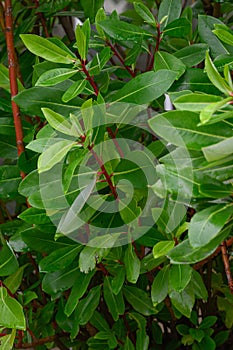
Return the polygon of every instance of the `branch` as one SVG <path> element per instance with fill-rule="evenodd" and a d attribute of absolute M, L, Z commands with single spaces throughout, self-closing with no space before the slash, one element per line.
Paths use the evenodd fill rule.
<path fill-rule="evenodd" d="M 40 19 L 45 35 L 47 38 L 51 36 L 50 35 L 47 27 L 46 20 L 43 13 L 41 12 L 37 12 L 37 14 Z M 38 8 L 40 6 L 39 1 L 40 0 L 35 0 L 36 8 Z"/>
<path fill-rule="evenodd" d="M 229 287 L 230 290 L 233 295 L 233 280 L 230 267 L 228 254 L 227 251 L 227 246 L 226 241 L 223 241 L 221 244 L 222 259 L 223 261 L 224 266 L 227 279 Z"/>
<path fill-rule="evenodd" d="M 86 76 L 86 78 L 90 83 L 94 90 L 96 96 L 98 96 L 99 92 L 99 90 L 97 86 L 94 81 L 94 80 L 90 75 L 86 67 L 85 61 L 83 60 L 81 60 L 82 69 Z"/>
<path fill-rule="evenodd" d="M 11 96 L 12 98 L 17 95 L 18 94 L 17 75 L 17 64 L 15 58 L 14 42 L 13 29 L 12 6 L 12 0 L 5 0 L 5 32 L 7 48 L 8 56 L 8 62 L 9 72 L 10 86 Z M 12 99 L 12 109 L 14 121 L 16 136 L 16 140 L 18 155 L 19 156 L 24 152 L 23 135 L 22 121 L 21 120 L 19 107 L 17 105 Z M 21 177 L 23 178 L 25 177 L 25 173 L 21 171 Z"/>
<path fill-rule="evenodd" d="M 106 41 L 106 43 L 111 49 L 114 54 L 119 60 L 129 73 L 132 77 L 135 77 L 136 75 L 134 71 L 128 66 L 125 63 L 123 58 L 122 57 L 111 42 L 110 41 Z"/>

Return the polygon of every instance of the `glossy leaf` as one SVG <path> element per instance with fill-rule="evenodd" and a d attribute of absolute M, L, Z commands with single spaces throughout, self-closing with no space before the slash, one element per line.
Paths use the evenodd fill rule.
<path fill-rule="evenodd" d="M 164 266 L 157 274 L 153 281 L 151 289 L 151 298 L 154 305 L 156 305 L 163 301 L 166 297 L 168 293 L 169 275 L 169 266 Z"/>
<path fill-rule="evenodd" d="M 18 264 L 18 260 L 17 260 L 15 255 L 12 249 L 8 243 L 7 241 L 1 248 L 0 246 L 0 276 L 7 276 L 12 274 L 15 273 L 19 266 Z"/>
<path fill-rule="evenodd" d="M 233 212 L 231 205 L 220 204 L 218 205 L 214 205 L 207 208 L 201 211 L 196 213 L 191 220 L 189 230 L 189 238 L 191 246 L 195 248 L 200 248 L 206 245 L 213 239 L 217 236 L 232 214 Z"/>
<path fill-rule="evenodd" d="M 42 283 L 42 287 L 45 292 L 49 294 L 55 294 L 57 293 L 68 289 L 74 285 L 75 281 L 78 277 L 79 276 L 79 272 L 78 267 L 67 267 L 66 269 L 60 270 L 56 270 L 55 272 L 47 273 L 44 277 Z"/>
<path fill-rule="evenodd" d="M 119 317 L 119 315 L 121 315 L 123 314 L 125 310 L 123 297 L 121 290 L 116 296 L 113 292 L 109 278 L 106 276 L 104 280 L 103 291 L 104 299 L 107 305 L 108 309 L 114 320 L 115 321 L 117 321 Z"/>
<path fill-rule="evenodd" d="M 208 146 L 209 147 L 204 147 L 202 150 L 205 157 L 208 162 L 216 161 L 231 155 L 233 153 L 232 150 L 232 145 L 233 137 L 231 137 L 227 139 L 216 144 Z"/>
<path fill-rule="evenodd" d="M 24 272 L 24 269 L 29 265 L 27 264 L 24 265 L 18 268 L 18 270 L 5 279 L 4 280 L 4 285 L 10 290 L 12 294 L 16 293 L 16 292 L 20 286 L 21 285 Z"/>
<path fill-rule="evenodd" d="M 212 32 L 222 41 L 227 44 L 233 46 L 233 34 L 228 31 L 229 30 L 219 29 L 214 29 Z"/>
<path fill-rule="evenodd" d="M 130 81 L 124 85 L 124 87 L 119 90 L 114 96 L 114 102 L 126 102 L 138 104 L 146 104 L 159 97 L 165 92 L 167 91 L 174 81 L 176 77 L 176 73 L 171 71 L 165 70 L 160 70 L 156 72 L 148 72 L 141 74 Z"/>
<path fill-rule="evenodd" d="M 187 285 L 190 282 L 192 273 L 192 269 L 189 265 L 185 265 L 177 264 L 176 265 L 172 265 L 169 271 L 169 284 L 170 288 L 178 292 L 181 292 Z"/>
<path fill-rule="evenodd" d="M 79 80 L 75 82 L 65 91 L 65 92 L 62 97 L 62 101 L 66 103 L 67 102 L 68 102 L 74 98 L 78 95 L 82 93 L 86 86 L 87 82 L 86 80 Z"/>
<path fill-rule="evenodd" d="M 176 38 L 183 37 L 189 35 L 191 29 L 191 25 L 190 21 L 185 18 L 179 18 L 169 23 L 164 29 L 163 33 L 166 35 L 173 37 L 178 37 Z"/>
<path fill-rule="evenodd" d="M 68 79 L 78 72 L 73 69 L 65 68 L 57 68 L 59 69 L 55 69 L 47 71 L 40 76 L 35 85 L 38 86 L 52 86 L 64 81 L 64 80 Z"/>
<path fill-rule="evenodd" d="M 193 285 L 193 289 L 195 294 L 197 298 L 200 298 L 204 300 L 207 300 L 208 296 L 208 293 L 205 285 L 201 276 L 199 272 L 197 272 L 194 268 L 192 271 L 191 284 L 192 287 Z"/>
<path fill-rule="evenodd" d="M 5 287 L 0 287 L 0 322 L 1 326 L 3 326 L 7 328 L 14 328 L 22 330 L 26 330 L 26 325 L 25 318 L 24 316 L 22 307 L 17 300 L 9 296 L 7 291 Z"/>
<path fill-rule="evenodd" d="M 173 241 L 160 241 L 162 242 L 158 242 L 153 248 L 153 255 L 154 259 L 156 259 L 167 254 L 167 252 L 173 248 L 175 244 L 175 242 Z"/>
<path fill-rule="evenodd" d="M 185 66 L 182 62 L 182 61 L 170 54 L 166 52 L 161 51 L 157 51 L 154 57 L 154 70 L 157 71 L 161 70 L 162 69 L 166 69 L 174 71 L 177 73 L 177 80 L 185 71 Z"/>
<path fill-rule="evenodd" d="M 187 46 L 179 50 L 174 53 L 174 56 L 182 61 L 186 66 L 186 67 L 190 68 L 198 64 L 204 60 L 205 59 L 205 55 L 208 48 L 208 45 L 204 44 L 192 44 L 194 45 Z"/>
<path fill-rule="evenodd" d="M 157 313 L 157 311 L 153 306 L 150 298 L 147 293 L 143 290 L 139 288 L 130 286 L 126 286 L 123 288 L 123 292 L 126 299 L 132 306 L 135 310 L 143 315 L 148 316 Z"/>
<path fill-rule="evenodd" d="M 75 314 L 76 322 L 81 325 L 84 325 L 89 321 L 93 314 L 99 303 L 100 296 L 101 286 L 97 286 L 92 288 L 86 297 L 80 301 L 75 311 Z"/>
<path fill-rule="evenodd" d="M 156 25 L 156 22 L 154 17 L 150 10 L 144 4 L 139 2 L 135 2 L 134 4 L 134 8 L 135 10 L 142 19 L 147 23 L 152 25 Z"/>
<path fill-rule="evenodd" d="M 163 0 L 160 7 L 159 8 L 158 17 L 158 21 L 160 22 L 163 20 L 161 27 L 162 30 L 168 23 L 169 23 L 179 18 L 180 15 L 182 10 L 182 1 L 180 0 Z"/>
<path fill-rule="evenodd" d="M 133 244 L 129 244 L 125 253 L 124 260 L 126 273 L 126 277 L 128 281 L 132 283 L 136 283 L 140 273 L 140 261 L 136 254 L 132 245 Z"/>
<path fill-rule="evenodd" d="M 62 49 L 58 46 L 46 39 L 37 35 L 31 34 L 21 34 L 20 37 L 25 45 L 32 53 L 45 59 L 49 61 L 59 63 L 70 64 L 76 61 L 76 59 L 73 55 L 69 54 L 68 53 L 68 52 Z"/>
<path fill-rule="evenodd" d="M 186 288 L 180 292 L 174 291 L 172 291 L 169 295 L 173 306 L 175 306 L 177 310 L 187 317 L 190 318 L 191 313 L 195 300 L 194 293 L 193 295 L 193 290 L 190 289 L 192 288 Z"/>
<path fill-rule="evenodd" d="M 191 94 L 187 94 L 179 97 L 174 100 L 174 105 L 178 110 L 197 111 L 201 111 L 207 106 L 212 103 L 214 103 L 222 100 L 220 96 L 216 96 L 207 94 L 203 94 L 193 93 Z"/>

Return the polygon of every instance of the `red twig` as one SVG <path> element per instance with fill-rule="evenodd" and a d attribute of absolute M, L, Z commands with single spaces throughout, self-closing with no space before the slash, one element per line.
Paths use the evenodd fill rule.
<path fill-rule="evenodd" d="M 49 34 L 46 22 L 46 20 L 43 13 L 41 12 L 37 12 L 37 14 L 39 17 L 44 31 L 45 35 L 47 38 L 50 37 L 50 34 Z M 36 7 L 38 8 L 40 6 L 39 1 L 40 0 L 35 0 Z"/>
<path fill-rule="evenodd" d="M 113 132 L 110 127 L 107 127 L 107 130 L 110 137 L 112 138 L 116 148 L 118 150 L 119 154 L 122 157 L 120 158 L 124 158 L 124 154 L 117 140 L 116 139 L 116 134 L 114 133 Z"/>
<path fill-rule="evenodd" d="M 233 294 L 233 280 L 230 268 L 229 260 L 228 256 L 227 247 L 226 241 L 223 241 L 221 244 L 222 259 L 224 264 L 225 271 L 228 282 L 229 288 L 232 294 Z"/>
<path fill-rule="evenodd" d="M 98 96 L 99 92 L 99 90 L 95 82 L 94 81 L 94 80 L 90 75 L 86 67 L 85 61 L 83 60 L 81 60 L 82 69 L 86 76 L 86 78 L 90 83 L 94 90 L 96 96 Z"/>
<path fill-rule="evenodd" d="M 90 151 L 99 165 L 101 169 L 102 173 L 104 176 L 110 188 L 112 193 L 116 200 L 118 197 L 118 195 L 115 187 L 112 182 L 111 177 L 108 173 L 104 165 L 102 160 L 100 159 L 96 153 L 92 148 L 90 145 L 89 147 L 88 147 Z"/>
<path fill-rule="evenodd" d="M 17 75 L 17 64 L 15 58 L 14 42 L 13 29 L 12 6 L 11 0 L 5 0 L 5 32 L 7 48 L 8 56 L 8 62 L 9 72 L 10 86 L 11 96 L 12 98 L 18 94 Z M 19 156 L 24 152 L 23 135 L 22 120 L 21 122 L 20 112 L 19 108 L 16 103 L 12 100 L 12 108 L 15 128 L 16 134 L 16 140 L 18 155 Z M 25 173 L 21 171 L 21 177 L 23 178 L 25 177 Z"/>
<path fill-rule="evenodd" d="M 162 32 L 160 30 L 160 23 L 157 23 L 156 27 L 157 31 L 156 45 L 155 48 L 154 53 L 152 55 L 150 63 L 147 70 L 149 71 L 153 68 L 154 64 L 154 57 L 155 53 L 159 50 L 159 46 L 162 39 L 161 36 Z"/>
<path fill-rule="evenodd" d="M 126 65 L 123 58 L 122 57 L 111 42 L 110 41 L 106 41 L 107 44 L 111 49 L 114 54 L 119 60 L 129 73 L 132 77 L 135 77 L 136 74 L 135 73 L 130 67 Z"/>

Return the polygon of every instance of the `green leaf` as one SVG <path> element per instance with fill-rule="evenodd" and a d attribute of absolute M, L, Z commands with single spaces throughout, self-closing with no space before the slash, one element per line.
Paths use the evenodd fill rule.
<path fill-rule="evenodd" d="M 73 69 L 65 68 L 56 68 L 58 69 L 54 69 L 46 71 L 40 76 L 35 85 L 36 86 L 52 86 L 64 81 L 68 79 L 78 72 Z"/>
<path fill-rule="evenodd" d="M 111 280 L 111 287 L 114 294 L 117 295 L 120 291 L 121 290 L 123 285 L 125 281 L 125 269 L 124 267 L 120 265 L 121 266 L 117 266 L 116 270 L 116 274 Z"/>
<path fill-rule="evenodd" d="M 173 37 L 178 37 L 176 38 L 188 36 L 191 30 L 191 22 L 185 18 L 180 18 L 173 21 L 167 25 L 166 26 L 163 31 L 164 35 L 167 35 Z"/>
<path fill-rule="evenodd" d="M 86 297 L 80 301 L 75 311 L 75 318 L 77 323 L 81 325 L 85 325 L 91 318 L 93 314 L 99 303 L 101 287 L 101 285 L 97 285 L 99 286 L 94 287 L 91 289 Z"/>
<path fill-rule="evenodd" d="M 41 272 L 53 272 L 57 270 L 63 269 L 70 265 L 77 256 L 82 247 L 81 245 L 72 245 L 74 246 L 70 247 L 61 248 L 53 252 L 49 255 L 44 258 L 40 261 L 39 266 Z"/>
<path fill-rule="evenodd" d="M 169 273 L 169 266 L 167 265 L 168 266 L 164 266 L 157 274 L 153 281 L 151 289 L 151 298 L 154 306 L 155 305 L 156 305 L 163 301 L 166 297 L 168 293 Z"/>
<path fill-rule="evenodd" d="M 143 315 L 148 316 L 158 313 L 155 307 L 153 307 L 151 299 L 145 291 L 139 288 L 131 286 L 126 286 L 123 288 L 123 292 L 126 299 L 132 306 L 136 311 Z"/>
<path fill-rule="evenodd" d="M 48 253 L 48 254 L 60 248 L 68 247 L 72 248 L 74 242 L 65 237 L 62 238 L 55 241 L 54 238 L 54 233 L 44 232 L 32 227 L 21 232 L 21 236 L 23 240 L 27 245 L 27 246 L 36 251 L 43 253 Z"/>
<path fill-rule="evenodd" d="M 205 69 L 207 73 L 208 77 L 213 84 L 214 85 L 221 91 L 225 94 L 228 95 L 231 93 L 231 89 L 230 87 L 222 76 L 220 75 L 212 61 L 209 55 L 208 51 L 206 52 L 205 65 Z"/>
<path fill-rule="evenodd" d="M 124 260 L 126 272 L 126 277 L 128 281 L 132 283 L 136 283 L 138 279 L 140 272 L 140 261 L 135 252 L 132 244 L 129 244 L 127 248 L 125 253 Z"/>
<path fill-rule="evenodd" d="M 163 0 L 159 8 L 158 17 L 158 22 L 162 22 L 160 21 L 163 20 L 161 27 L 162 30 L 168 23 L 169 23 L 179 18 L 180 15 L 182 10 L 182 1 L 180 0 Z"/>
<path fill-rule="evenodd" d="M 81 4 L 85 14 L 86 18 L 90 18 L 91 23 L 93 23 L 98 10 L 100 10 L 102 6 L 103 8 L 104 1 L 102 0 L 81 0 Z"/>
<path fill-rule="evenodd" d="M 109 325 L 103 316 L 98 311 L 94 311 L 94 313 L 90 320 L 90 322 L 97 330 L 102 331 L 110 331 L 110 329 Z"/>
<path fill-rule="evenodd" d="M 159 97 L 167 91 L 174 81 L 176 77 L 176 73 L 168 70 L 160 70 L 156 72 L 149 72 L 143 73 L 134 78 L 124 85 L 124 87 L 117 91 L 118 92 L 114 95 L 114 99 L 113 103 L 118 102 L 126 102 L 138 104 L 145 104 L 150 102 Z"/>
<path fill-rule="evenodd" d="M 189 318 L 190 318 L 192 309 L 194 305 L 195 299 L 194 294 L 191 288 L 189 288 L 185 287 L 187 288 L 181 291 L 182 292 L 173 291 L 170 293 L 169 294 L 172 304 L 180 313 Z"/>
<path fill-rule="evenodd" d="M 225 47 L 212 32 L 213 29 L 215 24 L 222 24 L 222 22 L 218 19 L 211 16 L 202 15 L 198 15 L 198 31 L 202 42 L 203 42 L 209 45 L 212 54 L 214 58 L 222 54 L 227 54 L 229 53 L 227 49 Z"/>
<path fill-rule="evenodd" d="M 14 97 L 14 100 L 25 113 L 32 116 L 36 115 L 44 118 L 41 108 L 44 108 L 45 106 L 62 115 L 69 116 L 71 112 L 79 111 L 80 101 L 82 101 L 78 98 L 73 99 L 70 104 L 66 104 L 62 101 L 62 97 L 64 93 L 70 86 L 72 82 L 66 83 L 68 82 L 64 82 L 60 84 L 53 87 L 33 87 L 25 90 Z"/>
<path fill-rule="evenodd" d="M 14 342 L 16 334 L 16 329 L 13 329 L 11 333 L 3 336 L 1 337 L 0 346 L 0 350 L 12 350 L 14 346 Z"/>
<path fill-rule="evenodd" d="M 66 51 L 62 49 L 49 40 L 34 34 L 21 34 L 20 37 L 25 45 L 28 49 L 30 51 L 34 54 L 43 58 L 49 61 L 59 63 L 70 64 L 76 61 L 77 59 Z"/>
<path fill-rule="evenodd" d="M 75 142 L 68 140 L 62 140 L 51 146 L 39 156 L 38 163 L 38 172 L 41 173 L 49 170 L 56 164 L 63 160 L 64 158 L 70 150 L 75 144 Z"/>
<path fill-rule="evenodd" d="M 207 329 L 211 327 L 217 322 L 218 318 L 215 316 L 209 316 L 205 317 L 202 321 L 199 326 L 199 329 Z"/>
<path fill-rule="evenodd" d="M 85 61 L 87 56 L 88 50 L 89 41 L 90 33 L 90 22 L 88 18 L 83 24 L 81 27 L 79 24 L 78 24 L 75 31 L 76 41 L 79 54 L 82 60 Z"/>
<path fill-rule="evenodd" d="M 18 261 L 13 251 L 8 242 L 7 242 L 1 247 L 0 248 L 0 276 L 7 276 L 12 274 L 15 273 L 19 266 L 18 265 Z"/>
<path fill-rule="evenodd" d="M 44 276 L 42 283 L 42 289 L 47 293 L 52 295 L 66 290 L 73 286 L 75 282 L 79 275 L 79 271 L 78 267 L 73 267 L 72 269 L 69 265 L 66 269 L 59 270 L 54 272 L 48 273 Z"/>
<path fill-rule="evenodd" d="M 192 93 L 191 94 L 187 94 L 179 97 L 175 99 L 173 103 L 177 110 L 196 111 L 198 112 L 203 110 L 204 108 L 210 104 L 215 102 L 222 101 L 222 97 L 208 94 Z"/>
<path fill-rule="evenodd" d="M 196 297 L 202 299 L 206 301 L 208 297 L 208 292 L 201 276 L 194 268 L 192 271 L 191 286 L 193 286 L 194 294 L 195 292 Z"/>
<path fill-rule="evenodd" d="M 218 310 L 225 313 L 224 318 L 224 322 L 227 328 L 230 329 L 232 328 L 233 324 L 233 313 L 232 302 L 230 302 L 228 298 L 218 296 L 217 299 L 217 304 Z"/>
<path fill-rule="evenodd" d="M 6 288 L 2 287 L 0 287 L 0 325 L 7 328 L 14 328 L 22 330 L 26 330 L 26 325 L 25 318 L 23 312 L 22 306 L 20 305 L 18 301 L 8 295 Z"/>
<path fill-rule="evenodd" d="M 175 242 L 173 241 L 159 241 L 153 248 L 153 255 L 154 259 L 156 259 L 167 254 L 167 252 L 173 248 L 175 244 Z"/>
<path fill-rule="evenodd" d="M 62 97 L 62 101 L 66 103 L 67 102 L 68 102 L 74 98 L 78 95 L 82 93 L 86 86 L 87 82 L 87 80 L 78 80 L 72 84 L 65 92 Z"/>
<path fill-rule="evenodd" d="M 0 198 L 4 200 L 8 200 L 14 199 L 18 192 L 18 187 L 21 180 L 20 172 L 18 167 L 14 165 L 1 165 L 0 170 Z"/>
<path fill-rule="evenodd" d="M 233 137 L 231 137 L 227 139 L 216 144 L 206 147 L 205 146 L 202 150 L 205 157 L 208 162 L 211 162 L 225 158 L 233 153 L 232 147 Z"/>
<path fill-rule="evenodd" d="M 156 22 L 154 17 L 150 10 L 142 3 L 138 2 L 134 2 L 134 8 L 137 13 L 145 22 L 154 26 L 156 25 Z"/>
<path fill-rule="evenodd" d="M 121 315 L 123 314 L 125 310 L 123 296 L 121 290 L 116 296 L 113 292 L 111 285 L 110 280 L 108 276 L 106 276 L 104 280 L 103 291 L 104 299 L 107 305 L 108 309 L 114 320 L 115 321 L 117 321 L 119 319 L 119 315 Z"/>
<path fill-rule="evenodd" d="M 172 265 L 169 271 L 169 284 L 170 288 L 178 292 L 181 292 L 187 286 L 191 279 L 192 271 L 193 269 L 189 266 L 191 265 L 174 264 L 176 265 Z"/>
<path fill-rule="evenodd" d="M 18 217 L 28 223 L 35 224 L 42 224 L 40 225 L 47 224 L 51 224 L 51 220 L 50 219 L 46 214 L 46 213 L 43 209 L 39 209 L 31 207 L 22 212 Z"/>
<path fill-rule="evenodd" d="M 196 213 L 192 218 L 190 224 L 189 231 L 188 233 L 191 246 L 195 248 L 198 248 L 206 245 L 213 239 L 217 236 L 232 214 L 233 212 L 231 203 L 227 205 L 225 204 L 217 204 L 219 205 L 214 205 L 207 208 L 201 211 Z"/>
<path fill-rule="evenodd" d="M 135 348 L 132 342 L 128 336 L 127 335 L 126 340 L 124 344 L 123 350 L 135 350 Z"/>
<path fill-rule="evenodd" d="M 202 350 L 203 349 L 214 350 L 216 349 L 216 345 L 214 341 L 210 336 L 206 335 L 205 336 L 199 344 Z"/>
<path fill-rule="evenodd" d="M 229 30 L 219 29 L 214 29 L 212 32 L 222 41 L 227 44 L 233 46 L 233 34 L 228 31 Z"/>
<path fill-rule="evenodd" d="M 177 58 L 173 55 L 166 52 L 161 51 L 157 51 L 154 57 L 154 71 L 158 71 L 162 69 L 167 69 L 173 71 L 177 73 L 177 75 L 176 79 L 180 79 L 178 78 L 184 73 L 186 68 L 185 66 L 180 59 Z"/>
<path fill-rule="evenodd" d="M 80 271 L 78 276 L 73 286 L 70 294 L 64 309 L 65 314 L 69 317 L 73 312 L 78 304 L 79 300 L 85 293 L 91 280 L 94 275 L 95 272 L 91 272 L 87 274 L 85 274 Z"/>
<path fill-rule="evenodd" d="M 208 146 L 221 141 L 232 135 L 230 129 L 225 123 L 221 122 L 214 124 L 214 126 L 210 125 L 202 126 L 197 126 L 199 123 L 199 117 L 197 113 L 186 111 L 171 111 L 157 115 L 149 120 L 149 124 L 153 131 L 167 141 L 177 146 L 184 147 L 185 144 L 188 149 L 195 150 L 201 150 L 203 147 Z"/>
<path fill-rule="evenodd" d="M 145 36 L 146 37 L 150 37 L 153 35 L 152 34 L 142 29 L 138 26 L 114 19 L 110 19 L 112 20 L 105 20 L 98 23 L 98 26 L 104 30 L 104 32 L 112 38 L 119 41 L 133 41 L 137 43 L 138 42 Z"/>
<path fill-rule="evenodd" d="M 203 331 L 200 329 L 191 328 L 190 327 L 189 332 L 193 339 L 200 343 L 200 341 L 204 338 L 205 334 L 204 331 Z"/>
<path fill-rule="evenodd" d="M 66 118 L 60 114 L 59 114 L 48 108 L 42 108 L 42 111 L 46 119 L 51 126 L 51 127 L 60 132 L 70 135 L 71 133 L 71 125 L 67 119 L 68 118 Z"/>
<path fill-rule="evenodd" d="M 88 67 L 89 69 L 89 73 L 91 76 L 95 76 L 99 74 L 104 67 L 107 62 L 108 62 L 112 55 L 111 49 L 109 47 L 105 47 L 100 53 L 96 53 L 95 57 L 93 59 L 89 64 Z"/>
<path fill-rule="evenodd" d="M 4 280 L 4 285 L 10 290 L 12 294 L 16 293 L 21 284 L 24 272 L 24 269 L 29 265 L 27 264 L 24 265 L 18 268 L 18 270 L 13 274 L 12 274 Z"/>
<path fill-rule="evenodd" d="M 204 44 L 193 44 L 189 46 L 186 46 L 183 48 L 177 51 L 173 54 L 173 56 L 181 60 L 186 66 L 186 67 L 190 68 L 198 64 L 204 60 L 205 58 L 206 52 L 208 48 L 208 45 Z"/>

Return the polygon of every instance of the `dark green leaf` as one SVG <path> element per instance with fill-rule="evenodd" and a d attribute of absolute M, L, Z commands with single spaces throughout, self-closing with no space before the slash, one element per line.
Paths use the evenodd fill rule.
<path fill-rule="evenodd" d="M 176 58 L 175 56 L 170 54 L 166 52 L 161 51 L 157 51 L 154 57 L 154 70 L 157 71 L 163 69 L 167 69 L 173 71 L 177 73 L 177 80 L 185 71 L 185 66 L 180 59 Z"/>
<path fill-rule="evenodd" d="M 190 318 L 191 313 L 195 300 L 194 294 L 192 289 L 186 287 L 185 289 L 180 292 L 172 291 L 169 295 L 173 306 L 181 313 L 187 317 Z"/>
<path fill-rule="evenodd" d="M 192 44 L 194 45 L 187 46 L 179 50 L 174 53 L 174 57 L 178 58 L 189 68 L 190 68 L 198 64 L 204 60 L 205 59 L 205 55 L 208 48 L 208 45 L 204 44 Z"/>
<path fill-rule="evenodd" d="M 177 19 L 168 24 L 164 29 L 164 34 L 173 37 L 178 37 L 176 38 L 183 37 L 189 35 L 191 29 L 191 25 L 190 21 L 185 18 L 181 18 Z"/>
<path fill-rule="evenodd" d="M 18 187 L 21 180 L 20 172 L 18 167 L 13 165 L 4 165 L 0 167 L 0 198 L 4 200 L 8 200 L 12 199 L 17 195 L 18 191 Z"/>
<path fill-rule="evenodd" d="M 158 21 L 160 22 L 162 21 L 161 29 L 163 29 L 169 23 L 179 18 L 180 15 L 182 10 L 182 1 L 180 0 L 163 0 L 159 8 L 158 17 Z"/>
<path fill-rule="evenodd" d="M 140 273 L 140 261 L 135 252 L 132 244 L 129 244 L 125 253 L 124 260 L 126 273 L 126 277 L 128 281 L 132 283 L 136 283 Z"/>
<path fill-rule="evenodd" d="M 123 314 L 125 310 L 123 297 L 121 291 L 116 295 L 114 294 L 111 285 L 110 280 L 107 275 L 104 280 L 103 290 L 104 298 L 105 301 L 107 305 L 108 309 L 112 316 L 115 322 L 120 317 L 118 316 Z"/>
<path fill-rule="evenodd" d="M 215 316 L 209 316 L 205 317 L 202 321 L 199 326 L 200 329 L 207 329 L 211 327 L 216 323 L 218 318 Z"/>
<path fill-rule="evenodd" d="M 94 287 L 91 289 L 86 297 L 80 301 L 75 311 L 75 314 L 76 322 L 81 325 L 84 325 L 89 321 L 93 314 L 99 303 L 101 287 L 99 284 L 98 286 Z"/>
<path fill-rule="evenodd" d="M 189 265 L 175 264 L 176 265 L 172 265 L 169 271 L 169 284 L 170 288 L 178 292 L 181 292 L 187 285 L 190 281 L 193 269 Z"/>
<path fill-rule="evenodd" d="M 136 287 L 128 286 L 123 287 L 123 292 L 126 299 L 132 306 L 136 311 L 146 316 L 152 315 L 157 313 L 157 311 L 155 307 L 153 307 L 152 302 L 150 298 L 146 292 Z"/>
<path fill-rule="evenodd" d="M 0 276 L 7 276 L 12 274 L 15 273 L 19 266 L 18 264 L 18 260 L 17 260 L 15 255 L 12 249 L 8 243 L 7 241 L 1 248 L 0 246 Z"/>
<path fill-rule="evenodd" d="M 159 97 L 167 91 L 174 81 L 176 77 L 176 73 L 168 70 L 160 70 L 156 72 L 147 72 L 140 75 L 134 78 L 124 85 L 124 87 L 119 90 L 114 96 L 114 103 L 119 102 L 126 102 L 138 104 L 145 104 L 150 102 Z"/>
<path fill-rule="evenodd" d="M 79 276 L 79 271 L 78 267 L 75 267 L 71 268 L 70 266 L 65 269 L 56 271 L 51 273 L 47 273 L 44 277 L 42 283 L 42 287 L 45 292 L 49 294 L 55 294 L 57 293 L 68 289 L 74 285 L 75 281 Z"/>
<path fill-rule="evenodd" d="M 168 293 L 169 275 L 169 266 L 167 265 L 168 266 L 164 266 L 157 274 L 153 281 L 151 289 L 151 298 L 154 305 L 156 305 L 163 301 L 166 297 Z"/>

